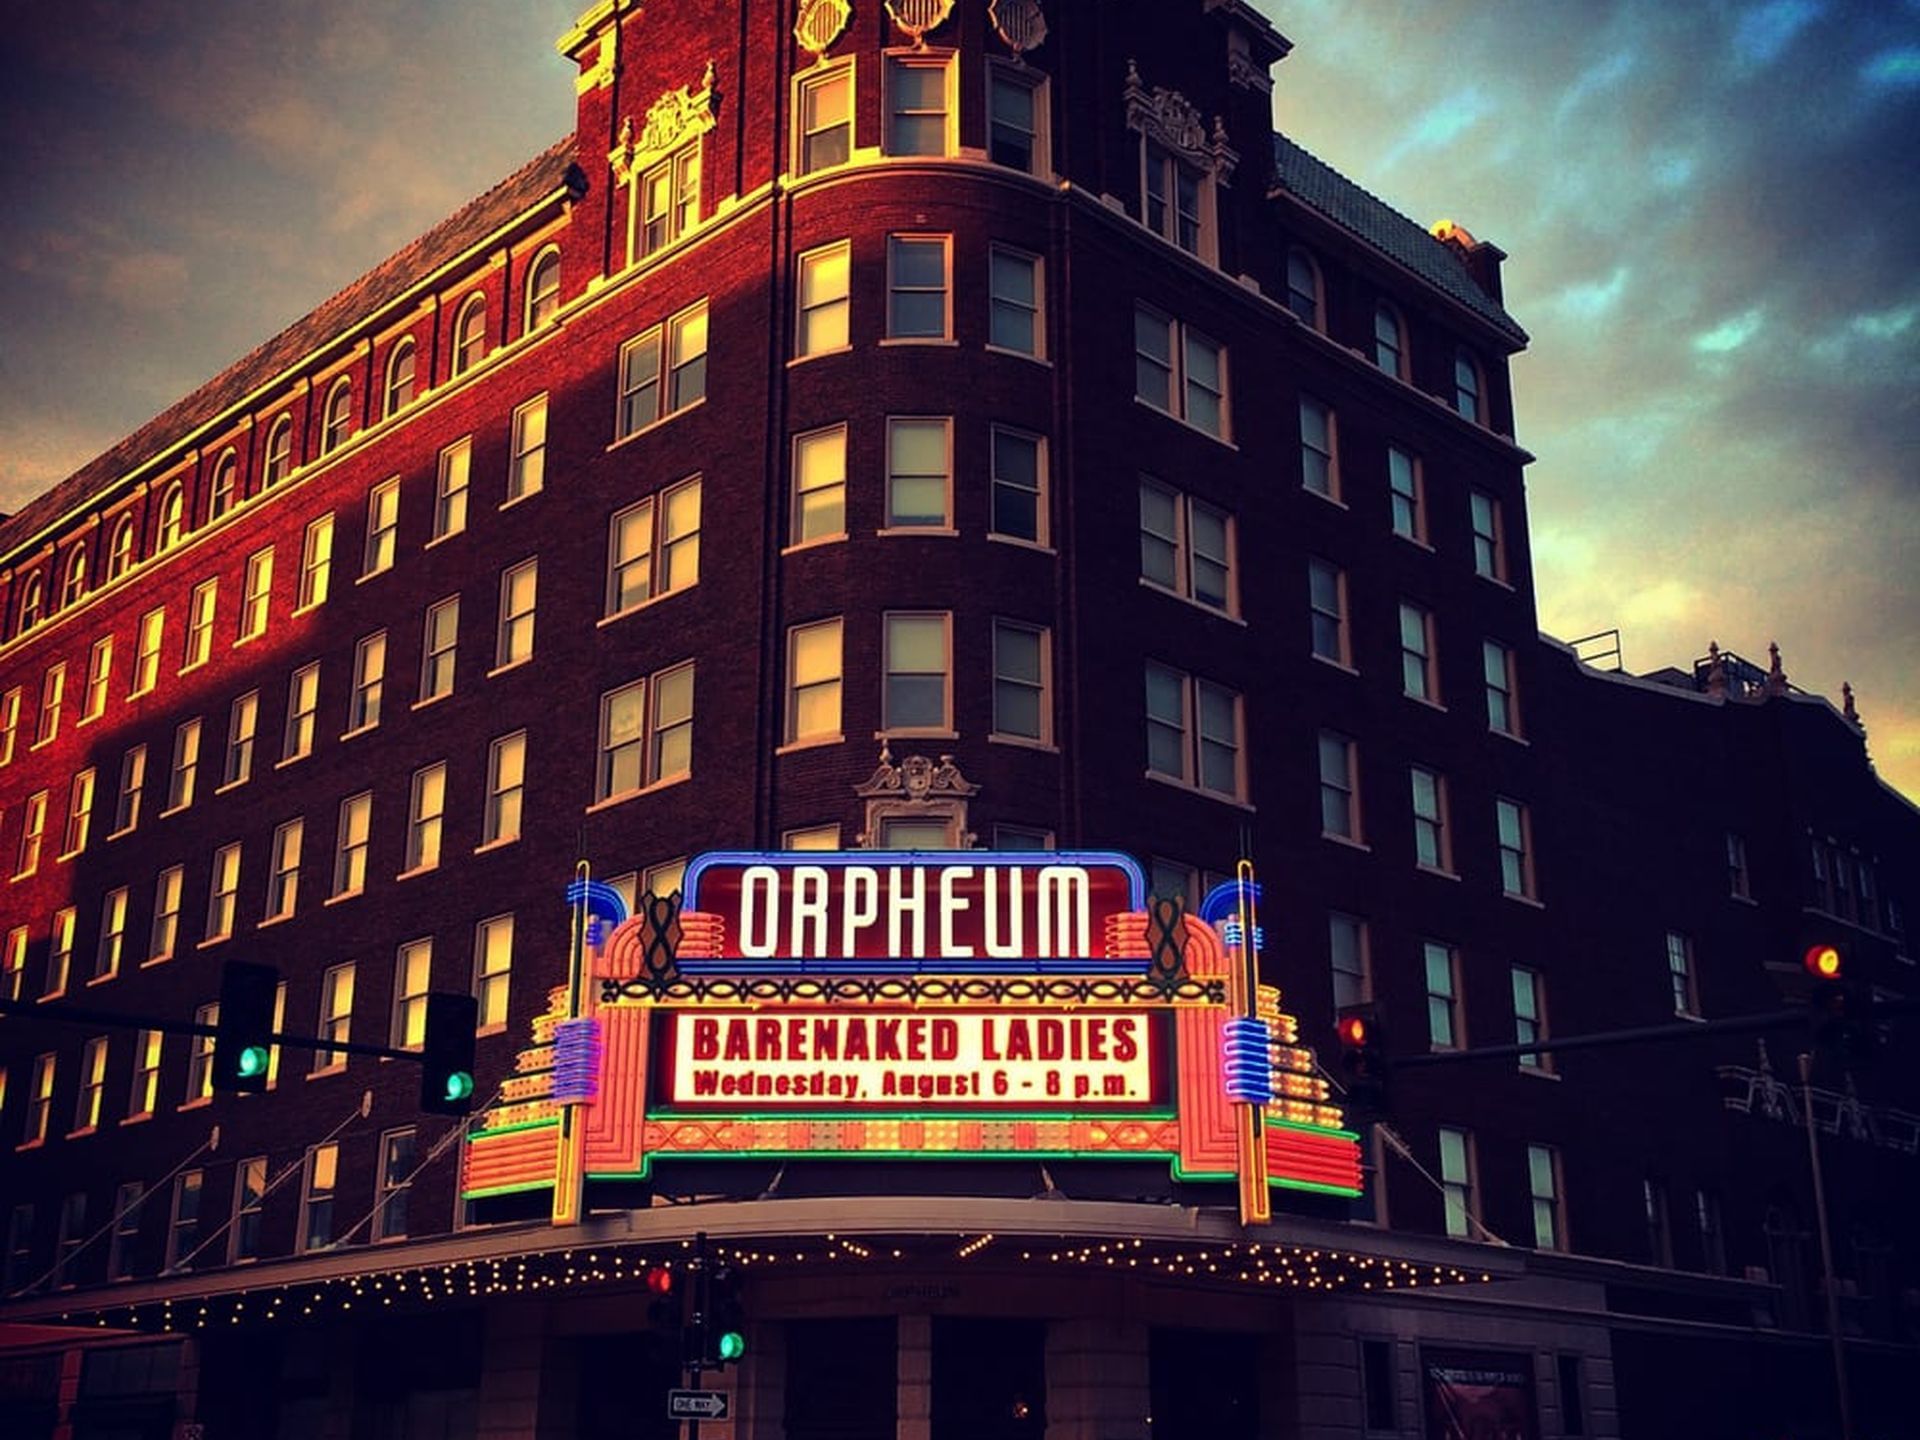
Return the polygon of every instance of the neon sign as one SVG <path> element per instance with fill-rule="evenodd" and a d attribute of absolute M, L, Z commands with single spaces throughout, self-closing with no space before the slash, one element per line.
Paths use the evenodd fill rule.
<path fill-rule="evenodd" d="M 535 1026 L 534 1043 L 468 1147 L 463 1189 L 470 1198 L 553 1187 L 556 1223 L 576 1218 L 586 1183 L 650 1178 L 657 1162 L 686 1158 L 1165 1158 L 1176 1179 L 1238 1181 L 1243 1220 L 1266 1219 L 1269 1186 L 1358 1195 L 1358 1137 L 1346 1128 L 1274 987 L 1259 981 L 1251 876 L 1208 897 L 1199 916 L 1148 896 L 1137 863 L 1113 852 L 709 853 L 689 863 L 684 901 L 646 895 L 635 907 L 584 875 L 571 886 L 577 974 Z"/>

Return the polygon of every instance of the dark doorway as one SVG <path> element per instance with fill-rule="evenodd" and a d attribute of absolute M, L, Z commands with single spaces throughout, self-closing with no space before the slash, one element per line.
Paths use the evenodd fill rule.
<path fill-rule="evenodd" d="M 570 1433 L 579 1440 L 678 1440 L 683 1426 L 667 1416 L 667 1390 L 682 1384 L 674 1336 L 654 1330 L 629 1333 L 587 1336 L 573 1343 L 579 1370 L 575 1429 Z"/>
<path fill-rule="evenodd" d="M 1257 1336 L 1241 1333 L 1155 1327 L 1150 1333 L 1149 1365 L 1153 1440 L 1255 1440 L 1259 1415 L 1258 1392 L 1259 1361 Z"/>
<path fill-rule="evenodd" d="M 786 1323 L 785 1433 L 788 1440 L 894 1440 L 896 1433 L 897 1369 L 897 1333 L 893 1316 L 866 1319 L 796 1320 Z"/>
<path fill-rule="evenodd" d="M 1045 1321 L 936 1317 L 933 1322 L 932 1401 L 931 1440 L 1042 1440 L 1046 1426 Z"/>

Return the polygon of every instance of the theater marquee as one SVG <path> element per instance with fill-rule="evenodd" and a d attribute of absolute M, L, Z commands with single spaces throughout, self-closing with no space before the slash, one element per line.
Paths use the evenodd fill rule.
<path fill-rule="evenodd" d="M 469 1199 L 553 1187 L 555 1220 L 575 1218 L 584 1184 L 649 1178 L 657 1161 L 685 1158 L 1165 1158 L 1177 1179 L 1237 1181 L 1245 1220 L 1266 1219 L 1269 1185 L 1357 1196 L 1358 1148 L 1271 985 L 1261 984 L 1241 937 L 1259 937 L 1249 880 L 1222 886 L 1194 913 L 1147 897 L 1138 865 L 1113 852 L 855 852 L 709 853 L 688 865 L 684 901 L 642 896 L 633 915 L 619 893 L 582 877 L 571 887 L 576 965 L 468 1148 L 464 1184 Z"/>

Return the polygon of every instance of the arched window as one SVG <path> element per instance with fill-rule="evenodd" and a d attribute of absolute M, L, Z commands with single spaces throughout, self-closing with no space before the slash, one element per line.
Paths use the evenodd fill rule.
<path fill-rule="evenodd" d="M 351 380 L 342 376 L 334 384 L 328 394 L 324 412 L 321 442 L 321 454 L 330 454 L 349 438 L 352 426 L 352 403 Z"/>
<path fill-rule="evenodd" d="M 1471 352 L 1463 347 L 1456 350 L 1455 365 L 1455 408 L 1460 415 L 1478 424 L 1485 424 L 1484 397 L 1479 364 Z"/>
<path fill-rule="evenodd" d="M 389 358 L 383 415 L 390 417 L 412 402 L 415 392 L 415 371 L 416 347 L 411 337 L 400 340 L 395 346 Z"/>
<path fill-rule="evenodd" d="M 74 546 L 69 555 L 59 597 L 59 606 L 63 609 L 76 603 L 85 595 L 87 586 L 87 554 L 85 544 Z"/>
<path fill-rule="evenodd" d="M 135 527 L 132 515 L 122 516 L 115 526 L 110 544 L 107 579 L 112 581 L 127 573 L 133 562 Z"/>
<path fill-rule="evenodd" d="M 1374 320 L 1375 354 L 1376 363 L 1381 370 L 1400 378 L 1405 378 L 1405 344 L 1404 329 L 1398 312 L 1389 303 L 1381 302 L 1376 307 Z"/>
<path fill-rule="evenodd" d="M 452 370 L 455 376 L 466 373 L 484 356 L 486 339 L 486 307 L 484 295 L 475 294 L 465 302 L 456 321 Z"/>
<path fill-rule="evenodd" d="M 230 448 L 217 460 L 211 487 L 209 506 L 209 520 L 217 520 L 233 509 L 237 501 L 238 481 L 237 457 Z"/>
<path fill-rule="evenodd" d="M 1287 257 L 1287 307 L 1300 321 L 1316 331 L 1320 329 L 1321 299 L 1319 270 L 1311 256 L 1301 248 L 1289 249 Z"/>
<path fill-rule="evenodd" d="M 289 416 L 283 414 L 274 423 L 269 435 L 263 478 L 263 488 L 271 487 L 285 479 L 292 469 L 292 422 Z"/>
<path fill-rule="evenodd" d="M 19 621 L 16 633 L 23 633 L 31 629 L 41 621 L 44 611 L 44 586 L 42 576 L 36 573 L 26 582 L 19 614 Z"/>
<path fill-rule="evenodd" d="M 176 481 L 166 492 L 160 508 L 160 523 L 157 549 L 161 551 L 167 550 L 178 544 L 182 537 L 184 520 L 184 492 L 182 484 Z"/>
<path fill-rule="evenodd" d="M 525 289 L 526 299 L 526 331 L 532 331 L 548 323 L 557 311 L 559 303 L 560 271 L 560 253 L 558 247 L 549 247 L 536 258 L 529 270 Z"/>

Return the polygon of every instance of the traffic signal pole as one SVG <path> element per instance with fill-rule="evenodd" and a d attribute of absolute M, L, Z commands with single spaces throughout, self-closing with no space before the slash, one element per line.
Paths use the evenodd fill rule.
<path fill-rule="evenodd" d="M 1842 1440 L 1852 1440 L 1852 1427 L 1843 1340 L 1822 1174 L 1816 1135 L 1811 1084 L 1813 1057 L 1810 1053 L 1801 1053 L 1798 1058 L 1809 1157 L 1823 1271 L 1827 1323 L 1836 1388 Z"/>
<path fill-rule="evenodd" d="M 127 1029 L 146 1029 L 181 1035 L 217 1037 L 220 1026 L 157 1016 L 116 1012 L 64 1005 L 46 1005 L 37 1002 L 0 998 L 0 1014 L 18 1014 L 52 1022 Z M 275 1031 L 262 1036 L 277 1046 L 338 1054 L 362 1055 L 422 1063 L 422 1051 L 351 1041 L 335 1041 Z"/>
<path fill-rule="evenodd" d="M 707 1332 L 710 1321 L 710 1280 L 707 1231 L 696 1231 L 693 1292 L 690 1298 L 693 1308 L 692 1322 L 689 1328 L 692 1343 L 684 1350 L 688 1388 L 695 1391 L 701 1389 L 707 1345 Z M 689 1415 L 686 1424 L 686 1440 L 698 1440 L 700 1423 L 699 1415 Z"/>

